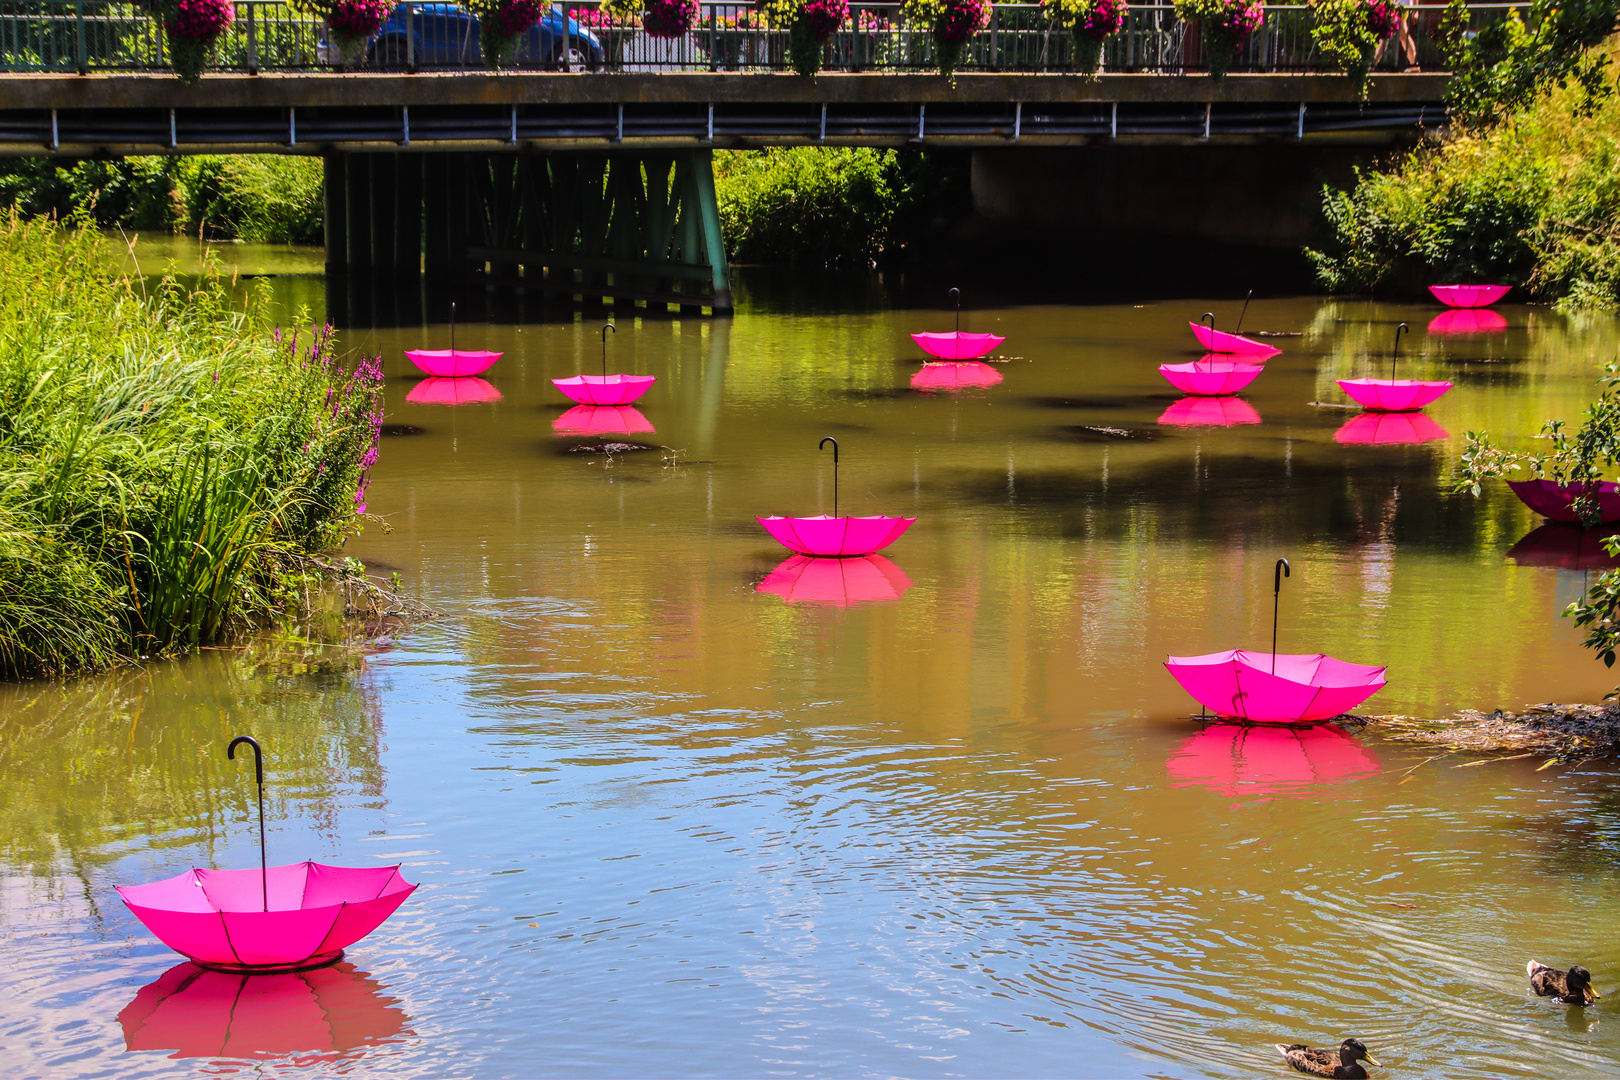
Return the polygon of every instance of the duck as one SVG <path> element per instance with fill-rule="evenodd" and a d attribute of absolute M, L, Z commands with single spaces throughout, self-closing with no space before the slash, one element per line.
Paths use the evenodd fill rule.
<path fill-rule="evenodd" d="M 1526 964 L 1532 990 L 1539 996 L 1551 996 L 1556 1002 L 1583 1006 L 1594 1003 L 1601 997 L 1591 986 L 1591 973 L 1584 967 L 1576 964 L 1566 971 L 1551 968 L 1533 959 Z"/>
<path fill-rule="evenodd" d="M 1360 1059 L 1374 1065 L 1380 1064 L 1368 1053 L 1364 1044 L 1356 1038 L 1347 1038 L 1335 1049 L 1313 1048 L 1303 1044 L 1277 1044 L 1276 1048 L 1294 1069 L 1311 1075 L 1342 1080 L 1365 1080 L 1370 1074 L 1356 1062 Z"/>

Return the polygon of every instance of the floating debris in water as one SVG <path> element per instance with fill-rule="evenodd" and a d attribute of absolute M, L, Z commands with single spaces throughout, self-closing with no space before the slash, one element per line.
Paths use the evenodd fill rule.
<path fill-rule="evenodd" d="M 1549 758 L 1547 765 L 1580 761 L 1601 756 L 1620 754 L 1620 702 L 1593 705 L 1546 703 L 1528 706 L 1521 712 L 1463 710 L 1448 717 L 1435 719 L 1396 715 L 1360 717 L 1370 729 L 1394 740 L 1431 744 L 1452 751 L 1488 753 L 1516 752 L 1515 757 L 1543 756 Z M 1479 761 L 1453 767 L 1469 767 L 1487 762 Z"/>

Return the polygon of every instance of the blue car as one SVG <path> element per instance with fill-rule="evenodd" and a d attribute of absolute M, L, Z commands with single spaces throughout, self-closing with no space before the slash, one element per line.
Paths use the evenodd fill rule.
<path fill-rule="evenodd" d="M 483 67 L 478 17 L 450 3 L 401 3 L 395 7 L 367 48 L 366 67 L 389 69 L 451 69 Z M 519 39 L 514 63 L 519 68 L 562 69 L 566 58 L 569 69 L 599 71 L 604 66 L 605 54 L 598 37 L 555 8 L 547 10 L 538 23 Z"/>

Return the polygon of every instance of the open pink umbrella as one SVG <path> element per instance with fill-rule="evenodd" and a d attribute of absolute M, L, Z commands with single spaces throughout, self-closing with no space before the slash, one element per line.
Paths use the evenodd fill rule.
<path fill-rule="evenodd" d="M 188 962 L 175 966 L 141 989 L 118 1016 L 128 1051 L 167 1051 L 173 1058 L 259 1059 L 299 1054 L 299 1065 L 334 1062 L 365 1048 L 393 1042 L 409 1034 L 407 1016 L 382 994 L 382 986 L 345 961 L 314 970 L 272 975 L 234 974 L 210 970 Z"/>
<path fill-rule="evenodd" d="M 491 403 L 502 400 L 501 392 L 486 380 L 476 377 L 430 377 L 420 381 L 406 394 L 406 401 L 412 404 L 450 406 Z"/>
<path fill-rule="evenodd" d="M 560 434 L 581 435 L 653 433 L 656 429 L 639 410 L 632 406 L 603 406 L 577 405 L 562 413 L 553 423 L 553 430 Z"/>
<path fill-rule="evenodd" d="M 1237 397 L 1187 397 L 1172 403 L 1158 419 L 1159 425 L 1185 427 L 1220 427 L 1262 423 L 1262 417 L 1249 403 Z"/>
<path fill-rule="evenodd" d="M 1487 308 L 1460 308 L 1445 311 L 1435 317 L 1427 326 L 1429 334 L 1454 336 L 1503 333 L 1509 329 L 1509 324 L 1501 314 Z"/>
<path fill-rule="evenodd" d="M 452 302 L 450 306 L 450 350 L 407 350 L 406 355 L 419 369 L 431 376 L 454 378 L 477 376 L 490 367 L 503 355 L 497 352 L 457 350 L 454 343 L 456 305 Z"/>
<path fill-rule="evenodd" d="M 912 334 L 912 339 L 929 355 L 941 360 L 953 361 L 972 360 L 987 354 L 1004 342 L 1006 338 L 990 334 L 964 334 L 960 329 L 961 302 L 959 289 L 951 288 L 948 293 L 955 305 L 955 330 L 950 333 L 927 332 Z"/>
<path fill-rule="evenodd" d="M 911 377 L 910 384 L 913 389 L 925 391 L 953 391 L 972 388 L 983 388 L 995 385 L 1003 381 L 1003 374 L 991 365 L 978 361 L 962 361 L 958 362 L 928 362 Z"/>
<path fill-rule="evenodd" d="M 1459 285 L 1436 285 L 1428 287 L 1432 294 L 1442 303 L 1452 308 L 1475 308 L 1488 306 L 1505 296 L 1510 290 L 1512 286 L 1492 285 Z"/>
<path fill-rule="evenodd" d="M 1213 724 L 1184 742 L 1168 760 L 1167 770 L 1177 786 L 1205 786 L 1231 798 L 1283 795 L 1301 797 L 1315 794 L 1323 783 L 1374 774 L 1380 767 L 1353 738 L 1333 726 L 1289 727 L 1221 722 Z"/>
<path fill-rule="evenodd" d="M 253 748 L 259 800 L 261 871 L 193 869 L 175 877 L 144 885 L 116 887 L 120 896 L 136 917 L 165 944 L 203 967 L 241 973 L 278 973 L 323 966 L 342 958 L 343 950 L 378 927 L 416 887 L 404 881 L 397 866 L 350 868 L 304 862 L 271 868 L 267 865 L 264 835 L 262 749 L 252 737 L 239 736 L 227 747 L 230 759 L 239 744 Z"/>
<path fill-rule="evenodd" d="M 1242 323 L 1253 294 L 1252 288 L 1247 296 L 1234 332 L 1230 333 L 1220 332 L 1215 329 L 1215 318 L 1213 312 L 1206 312 L 1198 323 L 1188 323 L 1200 343 L 1209 353 L 1239 354 L 1247 356 L 1253 360 L 1263 360 L 1280 353 L 1279 349 L 1240 335 Z M 1208 326 L 1201 325 L 1207 320 Z"/>
<path fill-rule="evenodd" d="M 1506 553 L 1506 557 L 1521 565 L 1574 570 L 1608 570 L 1620 566 L 1620 558 L 1609 555 L 1601 541 L 1616 534 L 1616 529 L 1587 529 L 1576 525 L 1556 522 L 1541 525 L 1524 536 Z"/>
<path fill-rule="evenodd" d="M 1527 506 L 1549 520 L 1566 523 L 1579 523 L 1580 519 L 1573 505 L 1587 484 L 1562 484 L 1546 479 L 1533 479 L 1524 481 L 1508 481 L 1508 485 L 1515 495 Z M 1596 484 L 1596 498 L 1600 524 L 1620 523 L 1620 484 L 1599 480 Z"/>
<path fill-rule="evenodd" d="M 1286 559 L 1278 559 L 1275 569 L 1273 649 L 1269 654 L 1234 650 L 1188 657 L 1168 656 L 1165 667 L 1180 685 L 1205 708 L 1221 716 L 1257 723 L 1301 723 L 1327 719 L 1357 706 L 1385 686 L 1384 668 L 1352 664 L 1321 654 L 1280 654 L 1276 653 L 1277 613 L 1281 578 L 1291 572 Z"/>
<path fill-rule="evenodd" d="M 630 405 L 642 396 L 656 381 L 656 377 L 621 374 L 607 375 L 606 352 L 607 333 L 611 330 L 616 334 L 616 326 L 609 322 L 602 327 L 602 376 L 583 375 L 551 381 L 567 397 L 583 405 L 608 406 Z"/>
<path fill-rule="evenodd" d="M 879 555 L 869 555 L 858 558 L 818 558 L 797 554 L 778 566 L 756 587 L 756 591 L 781 596 L 787 603 L 837 607 L 896 601 L 912 584 L 906 574 L 889 559 Z"/>
<path fill-rule="evenodd" d="M 1370 378 L 1336 380 L 1341 389 L 1365 409 L 1371 411 L 1400 412 L 1420 409 L 1437 399 L 1453 387 L 1449 381 L 1431 381 L 1397 380 L 1393 377 L 1396 369 L 1401 334 L 1409 329 L 1405 322 L 1397 325 L 1391 363 L 1391 379 L 1385 380 Z"/>
<path fill-rule="evenodd" d="M 824 437 L 818 445 L 818 450 L 831 443 L 834 451 L 834 514 L 805 517 L 772 516 L 755 518 L 774 539 L 798 554 L 820 558 L 840 558 L 864 556 L 877 552 L 899 538 L 917 519 L 911 518 L 880 516 L 864 517 L 842 517 L 837 515 L 839 447 L 836 438 Z"/>
<path fill-rule="evenodd" d="M 1449 433 L 1429 416 L 1420 412 L 1363 412 L 1352 417 L 1335 432 L 1334 439 L 1341 444 L 1371 444 L 1386 445 L 1423 443 L 1447 438 Z"/>
<path fill-rule="evenodd" d="M 1206 359 L 1189 363 L 1159 365 L 1158 372 L 1175 387 L 1185 393 L 1200 396 L 1221 396 L 1235 394 L 1247 386 L 1264 371 L 1263 366 Z"/>

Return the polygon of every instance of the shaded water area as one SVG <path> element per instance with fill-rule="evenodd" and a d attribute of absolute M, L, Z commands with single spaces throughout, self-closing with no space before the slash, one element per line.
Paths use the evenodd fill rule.
<path fill-rule="evenodd" d="M 1615 683 L 1559 613 L 1601 566 L 1540 524 L 1498 484 L 1480 500 L 1448 494 L 1464 430 L 1532 434 L 1547 416 L 1575 417 L 1620 339 L 1615 319 L 1574 320 L 1510 303 L 1505 334 L 1425 335 L 1437 308 L 1312 299 L 1256 301 L 1246 326 L 1293 332 L 1225 426 L 1176 426 L 1178 403 L 1154 365 L 1195 359 L 1186 323 L 1209 303 L 1008 306 L 968 312 L 963 328 L 1006 334 L 999 384 L 956 392 L 914 392 L 913 329 L 950 329 L 948 313 L 824 297 L 800 310 L 744 280 L 736 319 L 621 318 L 611 367 L 659 376 L 628 433 L 579 435 L 549 379 L 595 369 L 599 319 L 463 325 L 457 345 L 505 351 L 482 390 L 425 385 L 400 350 L 445 343 L 443 326 L 346 331 L 345 342 L 386 356 L 389 430 L 367 500 L 393 531 L 372 523 L 347 549 L 446 612 L 352 669 L 294 649 L 220 652 L 67 684 L 0 687 L 0 1049 L 8 1076 L 175 1076 L 339 1072 L 386 1076 L 1287 1076 L 1271 1043 L 1362 1037 L 1390 1076 L 1620 1076 L 1620 1021 L 1529 997 L 1524 961 L 1585 962 L 1603 992 L 1620 987 L 1620 800 L 1611 766 L 1427 760 L 1430 752 L 1328 727 L 1299 737 L 1204 722 L 1160 665 L 1166 655 L 1270 645 L 1272 562 L 1288 556 L 1280 647 L 1391 667 L 1376 711 L 1416 713 L 1598 698 Z M 256 860 L 251 770 L 223 759 L 225 741 L 249 731 L 268 748 L 271 859 L 404 865 L 419 892 L 330 975 L 251 992 L 157 982 L 178 962 L 122 908 L 110 886 Z M 833 581 L 799 574 L 751 517 L 832 509 L 829 434 L 841 442 L 840 510 L 919 517 L 882 563 Z M 1360 444 L 1333 378 L 1361 374 L 1406 319 L 1412 372 L 1458 384 L 1428 412 L 1445 435 L 1427 443 Z M 283 302 L 321 304 L 319 277 L 276 282 Z"/>

